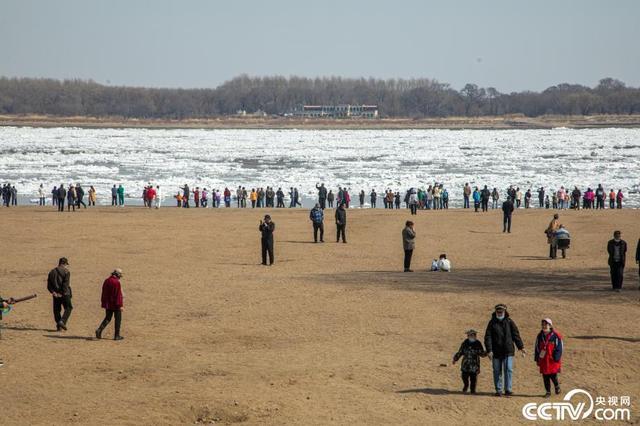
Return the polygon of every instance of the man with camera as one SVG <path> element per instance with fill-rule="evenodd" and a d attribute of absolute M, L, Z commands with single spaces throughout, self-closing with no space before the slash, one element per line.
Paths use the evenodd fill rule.
<path fill-rule="evenodd" d="M 274 242 L 273 235 L 275 228 L 275 223 L 271 219 L 270 215 L 265 215 L 264 220 L 261 220 L 259 226 L 259 230 L 261 234 L 262 265 L 267 265 L 267 254 L 269 258 L 269 265 L 273 265 L 274 261 Z"/>

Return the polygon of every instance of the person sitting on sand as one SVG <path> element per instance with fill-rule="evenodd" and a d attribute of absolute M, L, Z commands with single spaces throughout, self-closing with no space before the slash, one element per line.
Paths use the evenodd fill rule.
<path fill-rule="evenodd" d="M 554 330 L 552 320 L 548 318 L 541 320 L 541 330 L 536 339 L 534 357 L 535 362 L 536 362 L 543 377 L 544 386 L 546 391 L 545 396 L 547 398 L 551 396 L 551 382 L 553 382 L 556 396 L 561 392 L 557 376 L 561 369 L 561 360 L 563 348 L 562 336 Z"/>
<path fill-rule="evenodd" d="M 451 269 L 451 264 L 449 260 L 446 255 L 447 254 L 440 254 L 439 259 L 436 264 L 437 269 L 436 270 L 444 272 L 449 272 Z"/>
<path fill-rule="evenodd" d="M 477 333 L 475 329 L 471 329 L 466 332 L 467 338 L 463 341 L 458 351 L 454 354 L 452 364 L 454 364 L 462 357 L 461 368 L 461 375 L 463 383 L 463 388 L 462 392 L 466 393 L 470 386 L 470 394 L 476 394 L 477 377 L 480 372 L 480 357 L 486 357 L 487 355 L 481 342 L 477 338 Z"/>

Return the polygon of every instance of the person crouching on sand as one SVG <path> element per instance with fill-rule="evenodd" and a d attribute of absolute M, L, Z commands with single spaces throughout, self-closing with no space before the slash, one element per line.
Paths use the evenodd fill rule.
<path fill-rule="evenodd" d="M 466 332 L 467 337 L 462 343 L 457 353 L 454 354 L 452 364 L 454 364 L 462 357 L 461 370 L 461 375 L 463 383 L 463 388 L 462 392 L 465 393 L 470 389 L 471 394 L 476 394 L 477 377 L 480 372 L 480 357 L 486 357 L 487 355 L 481 342 L 477 340 L 477 332 L 471 329 Z"/>
<path fill-rule="evenodd" d="M 541 320 L 541 330 L 536 339 L 534 359 L 538 366 L 543 377 L 544 386 L 546 391 L 545 396 L 547 398 L 551 396 L 551 382 L 553 382 L 556 394 L 560 393 L 560 387 L 557 376 L 561 371 L 561 360 L 563 349 L 563 342 L 562 338 L 558 332 L 554 330 L 552 320 L 548 318 Z"/>
<path fill-rule="evenodd" d="M 114 316 L 115 318 L 115 325 L 114 340 L 123 340 L 123 338 L 120 334 L 122 310 L 124 310 L 123 305 L 123 297 L 120 280 L 123 274 L 121 269 L 116 268 L 111 274 L 109 278 L 104 281 L 102 289 L 101 304 L 105 311 L 105 318 L 95 332 L 96 339 L 101 339 L 102 333 Z"/>

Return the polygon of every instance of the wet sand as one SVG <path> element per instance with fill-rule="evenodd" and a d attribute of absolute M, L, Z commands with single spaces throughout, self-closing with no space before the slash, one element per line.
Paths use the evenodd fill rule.
<path fill-rule="evenodd" d="M 561 212 L 561 220 L 573 234 L 567 260 L 550 261 L 544 233 L 552 211 L 516 211 L 511 235 L 501 233 L 501 213 L 474 214 L 470 211 L 420 212 L 415 219 L 418 234 L 412 274 L 402 273 L 401 231 L 409 211 L 349 210 L 347 244 L 336 244 L 333 221 L 327 219 L 325 244 L 313 244 L 307 210 L 246 210 L 107 208 L 60 214 L 49 208 L 23 207 L 0 210 L 4 238 L 0 267 L 0 294 L 5 297 L 39 293 L 38 299 L 19 304 L 4 320 L 0 344 L 3 424 L 188 424 L 213 420 L 218 424 L 453 424 L 524 423 L 520 410 L 525 403 L 542 400 L 544 389 L 531 353 L 541 317 L 551 317 L 565 340 L 563 393 L 577 387 L 598 395 L 632 396 L 632 422 L 638 419 L 640 352 L 638 269 L 633 260 L 640 231 L 639 210 Z M 494 398 L 490 364 L 483 359 L 477 396 L 462 395 L 458 364 L 451 367 L 451 358 L 471 326 L 479 330 L 481 339 L 495 303 L 506 303 L 523 336 L 529 355 L 515 360 L 514 398 Z M 124 269 L 125 311 L 123 315 L 123 342 L 113 342 L 111 325 L 100 342 L 91 338 L 104 313 L 99 307 L 101 283 L 115 266 Z M 74 309 L 67 332 L 55 333 L 45 276 L 60 256 L 67 256 L 71 264 Z M 615 228 L 621 229 L 629 247 L 624 292 L 611 293 L 605 246 Z M 260 266 L 258 220 L 268 211 L 276 223 L 276 265 Z M 425 272 L 432 258 L 446 251 L 454 266 L 451 273 Z"/>

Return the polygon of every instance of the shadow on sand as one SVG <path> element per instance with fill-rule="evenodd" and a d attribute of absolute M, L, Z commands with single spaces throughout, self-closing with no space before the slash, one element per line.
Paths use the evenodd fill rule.
<path fill-rule="evenodd" d="M 439 292 L 474 293 L 481 291 L 492 291 L 510 295 L 521 295 L 544 294 L 556 297 L 586 300 L 596 298 L 603 301 L 619 302 L 628 299 L 632 292 L 615 293 L 611 291 L 608 270 L 597 269 L 574 271 L 556 271 L 543 269 L 518 271 L 487 268 L 485 269 L 458 269 L 448 273 L 416 270 L 413 274 L 399 271 L 359 271 L 337 274 L 315 274 L 310 277 L 319 283 L 330 283 L 357 286 L 387 286 L 397 289 L 426 292 Z"/>
<path fill-rule="evenodd" d="M 51 329 L 39 328 L 31 326 L 22 326 L 19 325 L 15 326 L 1 326 L 0 328 L 3 330 L 24 331 L 37 331 L 51 333 L 56 332 L 56 330 L 55 329 Z"/>
<path fill-rule="evenodd" d="M 489 396 L 494 397 L 494 392 L 478 392 L 474 395 L 469 393 L 464 393 L 461 391 L 457 391 L 440 388 L 415 388 L 417 389 L 412 389 L 400 390 L 396 392 L 403 394 L 417 393 L 431 395 L 459 395 L 480 396 Z M 510 398 L 533 398 L 540 397 L 543 395 L 533 395 L 517 394 L 517 393 L 510 396 Z"/>
<path fill-rule="evenodd" d="M 600 336 L 592 335 L 594 336 L 586 335 L 584 336 L 569 336 L 569 337 L 574 339 L 591 340 L 597 340 L 601 339 L 612 340 L 616 340 L 625 342 L 636 343 L 640 343 L 640 338 L 629 337 L 609 336 Z"/>
<path fill-rule="evenodd" d="M 97 340 L 93 337 L 84 336 L 66 335 L 43 335 L 44 337 L 57 339 L 70 340 L 81 340 L 92 341 Z"/>

